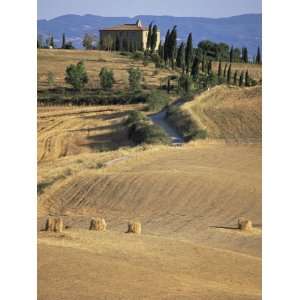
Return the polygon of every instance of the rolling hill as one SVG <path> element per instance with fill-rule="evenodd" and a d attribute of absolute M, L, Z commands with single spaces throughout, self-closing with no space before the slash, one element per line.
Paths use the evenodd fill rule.
<path fill-rule="evenodd" d="M 135 22 L 137 19 L 141 19 L 143 23 L 147 25 L 152 21 L 158 25 L 161 31 L 162 38 L 164 38 L 167 30 L 175 25 L 178 27 L 178 41 L 182 40 L 186 40 L 188 34 L 192 31 L 194 41 L 197 45 L 199 41 L 208 39 L 217 42 L 224 42 L 237 47 L 248 47 L 250 56 L 256 54 L 257 46 L 261 46 L 262 26 L 262 14 L 251 14 L 215 19 L 211 18 L 191 17 L 158 16 L 146 15 L 140 15 L 132 18 L 126 17 L 105 17 L 93 15 L 82 15 L 84 16 L 70 14 L 61 16 L 50 20 L 38 20 L 37 25 L 38 33 L 47 36 L 53 34 L 56 42 L 60 46 L 62 33 L 65 32 L 68 39 L 71 40 L 76 47 L 81 47 L 82 36 L 86 33 L 92 33 L 98 37 L 99 33 L 99 29 L 119 24 Z"/>

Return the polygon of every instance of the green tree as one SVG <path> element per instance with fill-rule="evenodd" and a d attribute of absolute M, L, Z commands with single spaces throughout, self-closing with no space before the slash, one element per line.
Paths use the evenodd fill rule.
<path fill-rule="evenodd" d="M 226 77 L 227 73 L 227 69 L 228 65 L 226 63 L 223 74 L 224 80 Z"/>
<path fill-rule="evenodd" d="M 183 68 L 184 66 L 184 58 L 185 60 L 184 56 L 185 46 L 183 42 L 182 42 L 179 47 L 177 54 L 176 62 L 176 66 L 179 68 Z"/>
<path fill-rule="evenodd" d="M 183 74 L 179 77 L 178 82 L 179 90 L 184 91 L 186 94 L 190 93 L 191 89 L 192 89 L 193 81 L 190 75 L 188 74 Z"/>
<path fill-rule="evenodd" d="M 221 61 L 219 61 L 218 72 L 218 78 L 221 78 L 222 76 L 222 65 Z"/>
<path fill-rule="evenodd" d="M 168 57 L 169 51 L 169 45 L 170 33 L 169 28 L 166 34 L 164 45 L 164 59 L 166 66 L 168 63 L 168 59 L 169 55 Z"/>
<path fill-rule="evenodd" d="M 245 46 L 243 49 L 242 47 L 242 60 L 244 63 L 248 63 L 248 50 Z"/>
<path fill-rule="evenodd" d="M 163 47 L 162 42 L 160 42 L 158 50 L 158 54 L 159 54 L 161 60 L 164 60 L 164 45 Z"/>
<path fill-rule="evenodd" d="M 191 71 L 191 75 L 193 79 L 193 80 L 197 80 L 197 79 L 199 75 L 199 69 L 200 61 L 198 57 L 196 56 L 195 56 L 192 67 Z"/>
<path fill-rule="evenodd" d="M 94 48 L 93 47 L 94 37 L 91 35 L 87 33 L 84 36 L 82 44 L 84 48 L 85 47 L 86 50 L 90 50 Z"/>
<path fill-rule="evenodd" d="M 233 61 L 234 55 L 233 57 L 234 53 L 233 45 L 230 50 L 229 59 L 230 63 L 234 62 Z"/>
<path fill-rule="evenodd" d="M 149 50 L 151 46 L 152 30 L 152 22 L 151 22 L 148 27 L 148 33 L 146 45 L 146 49 Z"/>
<path fill-rule="evenodd" d="M 120 42 L 120 40 L 118 36 L 116 38 L 115 45 L 115 49 L 116 51 L 120 51 L 121 47 Z"/>
<path fill-rule="evenodd" d="M 65 82 L 73 86 L 76 90 L 80 90 L 83 89 L 86 84 L 87 82 L 88 84 L 88 77 L 87 73 L 85 69 L 84 63 L 81 61 L 76 65 L 72 64 L 70 65 L 66 68 L 65 77 Z"/>
<path fill-rule="evenodd" d="M 234 74 L 233 83 L 235 85 L 237 85 L 237 81 L 238 71 L 236 70 Z"/>
<path fill-rule="evenodd" d="M 208 64 L 207 65 L 207 74 L 210 74 L 212 71 L 212 60 L 209 60 Z"/>
<path fill-rule="evenodd" d="M 103 89 L 108 90 L 112 89 L 112 87 L 115 81 L 114 78 L 113 71 L 107 68 L 103 67 L 100 72 L 99 75 L 100 80 L 100 84 Z"/>
<path fill-rule="evenodd" d="M 259 46 L 257 50 L 256 61 L 255 59 L 256 64 L 261 64 L 261 55 L 260 48 Z"/>
<path fill-rule="evenodd" d="M 249 75 L 248 70 L 246 71 L 245 80 L 245 86 L 248 87 L 250 86 L 250 80 L 251 82 Z"/>
<path fill-rule="evenodd" d="M 66 40 L 65 33 L 63 33 L 62 36 L 62 44 L 61 49 L 65 49 L 66 45 Z"/>
<path fill-rule="evenodd" d="M 157 42 L 157 33 L 158 29 L 157 25 L 154 25 L 151 36 L 150 44 L 151 50 L 152 53 L 156 48 Z"/>
<path fill-rule="evenodd" d="M 230 63 L 227 73 L 227 84 L 230 84 L 231 80 L 231 65 Z"/>
<path fill-rule="evenodd" d="M 129 78 L 129 87 L 132 91 L 136 91 L 140 89 L 142 77 L 142 73 L 140 69 L 138 68 L 131 68 L 128 70 Z"/>
<path fill-rule="evenodd" d="M 48 42 L 48 46 L 52 48 L 56 48 L 56 45 L 55 44 L 53 35 L 51 35 Z"/>
<path fill-rule="evenodd" d="M 202 59 L 201 68 L 201 70 L 204 74 L 205 72 L 205 68 L 206 64 L 204 56 Z"/>
<path fill-rule="evenodd" d="M 239 86 L 243 86 L 244 80 L 244 72 L 242 71 L 240 75 L 239 82 Z"/>
<path fill-rule="evenodd" d="M 172 30 L 170 34 L 169 40 L 168 53 L 168 57 L 170 62 L 171 60 L 171 65 L 174 70 L 175 65 L 174 64 L 176 52 L 177 44 L 177 32 L 176 25 L 175 25 Z"/>
<path fill-rule="evenodd" d="M 192 37 L 192 33 L 190 33 L 187 40 L 187 44 L 185 54 L 185 61 L 186 73 L 188 74 L 192 63 L 193 53 L 193 46 Z"/>

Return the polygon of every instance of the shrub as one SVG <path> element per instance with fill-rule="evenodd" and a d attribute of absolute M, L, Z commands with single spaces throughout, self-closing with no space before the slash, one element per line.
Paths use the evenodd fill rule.
<path fill-rule="evenodd" d="M 170 138 L 166 134 L 163 129 L 161 129 L 158 125 L 152 124 L 148 118 L 141 112 L 137 111 L 131 111 L 129 115 L 125 122 L 128 129 L 128 138 L 136 144 L 166 144 L 170 143 Z"/>
<path fill-rule="evenodd" d="M 179 90 L 186 92 L 184 93 L 188 93 L 192 90 L 193 82 L 192 77 L 188 75 L 184 74 L 183 75 L 182 74 L 178 80 L 178 84 Z"/>
<path fill-rule="evenodd" d="M 141 84 L 142 74 L 141 70 L 138 68 L 131 68 L 128 70 L 129 76 L 129 87 L 132 91 L 136 91 L 140 89 Z"/>
<path fill-rule="evenodd" d="M 101 87 L 106 90 L 108 90 L 112 88 L 112 87 L 115 82 L 114 78 L 113 71 L 104 67 L 105 68 L 102 68 L 99 74 L 100 82 Z"/>
<path fill-rule="evenodd" d="M 132 58 L 136 60 L 143 60 L 144 58 L 144 53 L 140 51 L 135 51 L 137 52 L 132 53 Z"/>
<path fill-rule="evenodd" d="M 167 95 L 161 91 L 155 90 L 154 90 L 148 95 L 146 99 L 147 109 L 151 111 L 155 111 L 160 110 L 165 107 L 169 103 L 169 99 Z"/>
<path fill-rule="evenodd" d="M 65 79 L 66 83 L 70 84 L 77 90 L 81 90 L 88 82 L 88 77 L 87 73 L 85 69 L 84 63 L 81 61 L 76 65 L 73 64 L 69 65 L 66 69 L 66 74 Z"/>

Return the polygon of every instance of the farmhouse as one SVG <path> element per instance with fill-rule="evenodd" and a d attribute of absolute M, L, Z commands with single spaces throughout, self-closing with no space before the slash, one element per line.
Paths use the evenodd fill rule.
<path fill-rule="evenodd" d="M 100 38 L 101 48 L 104 50 L 130 51 L 145 50 L 148 36 L 148 28 L 142 25 L 142 23 L 139 19 L 136 23 L 132 24 L 126 24 L 114 26 L 109 28 L 101 29 L 100 32 Z M 157 36 L 157 42 L 156 49 L 158 48 L 160 40 L 160 33 L 158 29 Z"/>

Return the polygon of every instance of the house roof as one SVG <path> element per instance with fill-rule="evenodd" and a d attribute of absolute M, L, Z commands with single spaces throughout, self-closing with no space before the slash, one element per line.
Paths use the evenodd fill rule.
<path fill-rule="evenodd" d="M 125 24 L 121 25 L 117 25 L 109 28 L 100 29 L 103 31 L 148 31 L 148 28 L 144 26 L 139 26 L 136 24 Z"/>

